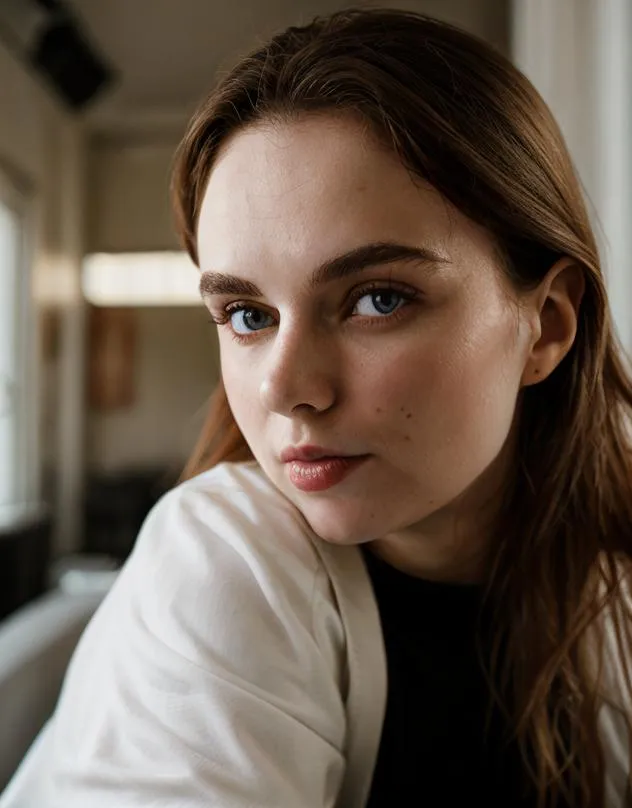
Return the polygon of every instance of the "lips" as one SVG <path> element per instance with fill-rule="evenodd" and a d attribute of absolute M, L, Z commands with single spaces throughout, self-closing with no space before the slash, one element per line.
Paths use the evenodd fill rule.
<path fill-rule="evenodd" d="M 316 492 L 326 490 L 340 483 L 356 469 L 369 459 L 370 455 L 342 455 L 339 451 L 315 446 L 304 446 L 302 447 L 289 447 L 281 453 L 281 458 L 286 464 L 289 480 L 294 487 L 304 492 Z"/>
<path fill-rule="evenodd" d="M 326 448 L 314 445 L 305 445 L 297 447 L 288 447 L 282 451 L 280 457 L 281 461 L 285 463 L 293 461 L 303 461 L 307 462 L 311 461 L 320 460 L 324 458 L 346 458 L 354 456 L 336 449 Z"/>

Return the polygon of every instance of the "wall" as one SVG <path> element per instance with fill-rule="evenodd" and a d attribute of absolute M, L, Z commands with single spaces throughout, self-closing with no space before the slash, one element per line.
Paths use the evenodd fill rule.
<path fill-rule="evenodd" d="M 46 499 L 53 506 L 56 526 L 55 548 L 58 552 L 75 547 L 78 538 L 78 510 L 81 494 L 83 391 L 82 366 L 83 335 L 82 326 L 82 304 L 79 282 L 83 201 L 81 197 L 83 185 L 82 167 L 83 135 L 81 123 L 63 110 L 4 47 L 0 45 L 0 160 L 9 174 L 30 190 L 33 227 L 32 250 L 31 305 L 26 329 L 30 336 L 25 372 L 29 388 L 30 444 L 28 450 L 31 471 L 30 500 Z M 45 354 L 42 348 L 42 325 L 45 311 L 55 318 L 56 350 Z M 40 470 L 47 470 L 43 486 Z"/>
<path fill-rule="evenodd" d="M 514 0 L 513 53 L 516 61 L 533 82 L 549 105 L 561 128 L 582 182 L 595 229 L 609 292 L 610 305 L 619 338 L 632 358 L 632 229 L 632 97 L 630 90 L 632 75 L 632 52 L 629 45 L 632 34 L 632 4 L 627 0 L 602 0 L 598 3 L 580 3 L 573 0 Z"/>
<path fill-rule="evenodd" d="M 124 469 L 176 465 L 179 473 L 182 461 L 186 459 L 201 427 L 207 401 L 218 376 L 215 328 L 205 310 L 201 307 L 141 308 L 134 310 L 137 336 L 135 385 L 133 406 L 108 413 L 92 412 L 89 417 L 88 436 L 88 454 L 91 468 L 109 472 Z"/>
<path fill-rule="evenodd" d="M 395 0 L 386 3 L 382 0 L 375 5 L 409 9 L 433 16 L 460 27 L 484 39 L 505 53 L 509 52 L 510 42 L 510 0 L 410 0 L 406 2 Z"/>
<path fill-rule="evenodd" d="M 86 236 L 88 252 L 112 252 L 170 250 L 178 248 L 169 206 L 168 187 L 171 163 L 178 140 L 179 133 L 145 135 L 141 133 L 92 137 L 90 142 L 88 176 L 89 207 Z"/>
<path fill-rule="evenodd" d="M 201 424 L 205 404 L 218 378 L 214 327 L 201 303 L 198 307 L 144 307 L 135 309 L 136 351 L 135 364 L 135 397 L 133 406 L 111 412 L 88 411 L 87 463 L 90 470 L 112 471 L 160 465 L 182 465 L 191 449 Z M 180 132 L 166 132 L 162 131 L 101 134 L 93 137 L 90 144 L 88 178 L 89 204 L 87 230 L 87 252 L 129 252 L 179 249 L 171 217 L 168 189 L 170 168 Z"/>

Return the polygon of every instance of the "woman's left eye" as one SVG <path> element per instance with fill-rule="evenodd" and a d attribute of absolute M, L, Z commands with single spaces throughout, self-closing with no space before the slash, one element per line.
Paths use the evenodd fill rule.
<path fill-rule="evenodd" d="M 364 294 L 356 300 L 353 310 L 353 314 L 370 317 L 391 315 L 410 299 L 410 296 L 394 289 L 385 288 L 383 289 L 376 289 Z"/>

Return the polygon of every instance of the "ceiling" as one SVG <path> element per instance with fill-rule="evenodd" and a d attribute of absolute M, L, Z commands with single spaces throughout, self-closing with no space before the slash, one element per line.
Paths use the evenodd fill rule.
<path fill-rule="evenodd" d="M 118 81 L 88 110 L 87 119 L 95 130 L 114 131 L 149 123 L 159 126 L 180 125 L 209 89 L 217 71 L 230 65 L 232 61 L 278 29 L 308 21 L 317 14 L 324 14 L 349 5 L 339 0 L 235 0 L 231 4 L 221 0 L 67 0 L 92 42 L 118 73 Z M 438 16 L 479 34 L 506 51 L 508 35 L 508 0 L 412 0 L 405 2 L 383 0 L 377 5 L 413 9 Z M 376 5 L 370 2 L 355 5 Z"/>

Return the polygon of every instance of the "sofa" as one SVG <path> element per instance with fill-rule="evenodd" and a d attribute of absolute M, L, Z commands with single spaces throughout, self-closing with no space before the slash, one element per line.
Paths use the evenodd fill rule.
<path fill-rule="evenodd" d="M 54 709 L 68 663 L 81 634 L 103 597 L 103 592 L 70 592 L 57 588 L 42 595 L 0 622 L 0 794 Z"/>

